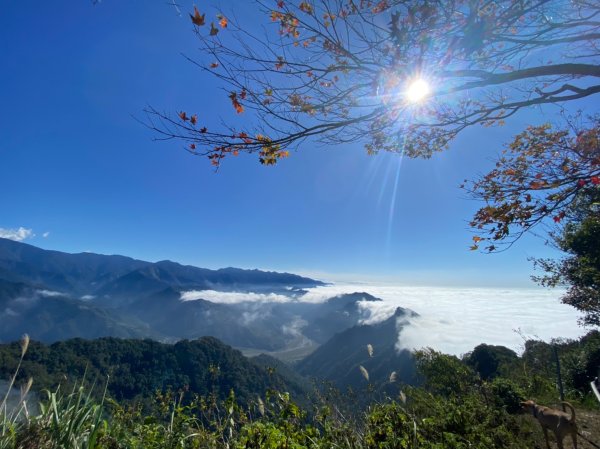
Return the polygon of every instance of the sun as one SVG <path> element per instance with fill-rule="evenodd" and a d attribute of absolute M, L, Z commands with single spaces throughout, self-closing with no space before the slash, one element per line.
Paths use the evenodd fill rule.
<path fill-rule="evenodd" d="M 408 86 L 405 92 L 405 95 L 409 102 L 413 103 L 417 103 L 421 101 L 428 96 L 431 90 L 428 82 L 421 78 L 413 80 Z"/>

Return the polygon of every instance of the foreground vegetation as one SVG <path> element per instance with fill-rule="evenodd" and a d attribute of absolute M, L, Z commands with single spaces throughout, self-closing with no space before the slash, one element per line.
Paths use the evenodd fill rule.
<path fill-rule="evenodd" d="M 543 441 L 537 423 L 530 417 L 520 413 L 519 401 L 531 397 L 542 403 L 556 403 L 557 391 L 554 381 L 553 350 L 552 345 L 529 341 L 521 358 L 507 348 L 481 345 L 461 359 L 429 350 L 418 351 L 414 356 L 423 383 L 419 386 L 399 386 L 391 379 L 385 387 L 368 384 L 360 391 L 341 393 L 326 387 L 315 390 L 310 407 L 302 409 L 285 393 L 270 389 L 264 394 L 240 400 L 232 389 L 225 398 L 213 392 L 198 394 L 187 387 L 157 391 L 154 395 L 152 413 L 145 411 L 142 401 L 115 401 L 106 394 L 112 378 L 94 388 L 86 379 L 87 373 L 66 392 L 63 385 L 42 394 L 39 409 L 33 413 L 30 402 L 36 402 L 27 394 L 32 382 L 24 381 L 22 394 L 9 407 L 6 396 L 0 405 L 0 448 L 304 448 L 513 448 L 536 447 Z M 589 394 L 585 383 L 598 367 L 600 356 L 600 334 L 594 331 L 579 341 L 560 342 L 556 345 L 561 356 L 567 399 L 573 402 L 577 410 L 587 410 L 598 418 L 598 407 Z M 17 373 L 28 349 L 29 341 L 24 339 L 19 346 Z M 579 430 L 593 441 L 599 437 L 581 421 Z M 368 398 L 366 407 L 357 407 L 353 397 Z M 13 390 L 17 375 L 13 375 L 9 385 Z"/>

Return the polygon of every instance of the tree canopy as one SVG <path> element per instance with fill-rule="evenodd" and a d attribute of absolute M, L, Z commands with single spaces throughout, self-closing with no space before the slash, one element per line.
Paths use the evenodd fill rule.
<path fill-rule="evenodd" d="M 510 246 L 526 232 L 539 225 L 544 226 L 550 243 L 565 253 L 561 259 L 536 259 L 534 263 L 546 273 L 533 279 L 546 286 L 563 285 L 569 287 L 561 300 L 583 312 L 583 324 L 600 325 L 600 118 L 596 117 L 584 125 L 570 121 L 569 126 L 559 129 L 546 125 L 531 127 L 515 137 L 514 141 L 503 151 L 492 170 L 478 179 L 464 185 L 472 197 L 485 203 L 475 214 L 470 224 L 476 232 L 471 249 L 476 250 L 483 244 L 486 251 L 493 252 Z"/>
<path fill-rule="evenodd" d="M 475 214 L 470 224 L 477 231 L 472 249 L 478 249 L 480 245 L 486 244 L 485 249 L 490 252 L 510 246 L 526 232 L 538 225 L 549 221 L 559 226 L 570 219 L 581 220 L 579 207 L 583 204 L 577 200 L 583 196 L 587 197 L 600 189 L 600 116 L 584 124 L 572 120 L 560 130 L 548 124 L 529 127 L 521 133 L 504 149 L 492 170 L 474 181 L 466 181 L 463 186 L 472 197 L 485 203 Z"/>
<path fill-rule="evenodd" d="M 572 306 L 583 312 L 582 322 L 587 325 L 600 326 L 600 188 L 584 190 L 570 206 L 564 214 L 568 219 L 564 226 L 553 237 L 555 244 L 566 254 L 563 258 L 558 260 L 542 259 L 536 260 L 536 264 L 547 273 L 537 278 L 540 283 L 547 286 L 568 285 L 567 291 L 562 298 L 563 302 Z"/>
<path fill-rule="evenodd" d="M 208 157 L 217 167 L 225 156 L 257 152 L 261 163 L 272 165 L 308 138 L 326 145 L 360 141 L 371 154 L 383 150 L 425 157 L 444 149 L 459 132 L 473 125 L 497 125 L 523 108 L 578 99 L 600 92 L 598 59 L 600 31 L 600 5 L 594 0 L 461 0 L 311 0 L 255 1 L 265 20 L 265 27 L 221 11 L 195 10 L 189 15 L 200 44 L 201 56 L 195 63 L 221 80 L 227 100 L 237 114 L 247 114 L 243 121 L 227 121 L 219 128 L 208 127 L 201 111 L 181 111 L 170 115 L 148 108 L 148 123 L 162 139 L 179 139 L 191 153 Z"/>

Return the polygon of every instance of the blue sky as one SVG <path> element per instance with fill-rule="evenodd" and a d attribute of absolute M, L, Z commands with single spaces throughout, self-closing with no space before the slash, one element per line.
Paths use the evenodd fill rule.
<path fill-rule="evenodd" d="M 125 255 L 152 261 L 166 259 L 211 268 L 230 266 L 284 270 L 335 279 L 362 281 L 369 280 L 415 284 L 483 286 L 534 286 L 528 279 L 532 269 L 527 257 L 553 255 L 540 238 L 527 237 L 507 252 L 492 256 L 468 251 L 472 235 L 466 225 L 477 205 L 458 188 L 463 179 L 484 172 L 513 133 L 524 126 L 551 120 L 556 109 L 527 111 L 500 129 L 477 129 L 463 134 L 450 151 L 428 160 L 402 160 L 398 155 L 367 156 L 360 145 L 320 149 L 309 142 L 276 167 L 263 167 L 251 156 L 229 160 L 214 174 L 206 160 L 192 157 L 176 142 L 154 142 L 152 133 L 136 121 L 146 104 L 167 112 L 185 110 L 209 117 L 233 118 L 234 112 L 216 81 L 196 68 L 181 55 L 199 56 L 187 11 L 192 9 L 192 2 L 181 2 L 184 14 L 180 17 L 167 1 L 105 1 L 94 7 L 91 1 L 22 1 L 4 3 L 0 23 L 0 45 L 3 50 L 3 68 L 0 72 L 0 229 L 28 228 L 36 234 L 26 242 L 45 248 L 73 252 L 89 251 Z"/>

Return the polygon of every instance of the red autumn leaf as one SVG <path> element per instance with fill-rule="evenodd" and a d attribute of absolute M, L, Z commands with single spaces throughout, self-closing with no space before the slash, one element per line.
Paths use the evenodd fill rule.
<path fill-rule="evenodd" d="M 284 8 L 284 2 L 283 0 L 279 0 L 277 3 L 277 7 L 281 9 Z"/>
<path fill-rule="evenodd" d="M 590 182 L 594 185 L 599 185 L 600 183 L 600 177 L 596 176 L 593 176 L 590 178 Z"/>
<path fill-rule="evenodd" d="M 200 131 L 201 133 L 205 133 L 207 132 L 207 128 L 205 127 L 201 128 Z"/>
<path fill-rule="evenodd" d="M 196 145 L 193 143 L 189 145 L 189 147 L 191 150 L 195 150 L 196 149 Z"/>
<path fill-rule="evenodd" d="M 530 189 L 534 190 L 538 190 L 543 187 L 543 183 L 537 182 L 533 181 L 535 182 L 531 182 L 530 187 Z"/>
<path fill-rule="evenodd" d="M 181 120 L 186 121 L 190 119 L 187 116 L 185 111 L 181 111 L 183 112 L 179 112 L 178 115 L 179 116 Z"/>
<path fill-rule="evenodd" d="M 219 29 L 215 26 L 213 22 L 211 22 L 210 36 L 215 36 L 219 33 Z"/>
<path fill-rule="evenodd" d="M 584 187 L 586 185 L 586 181 L 582 179 L 580 179 L 577 184 L 579 188 L 580 187 Z"/>
<path fill-rule="evenodd" d="M 203 26 L 205 23 L 205 14 L 200 14 L 200 13 L 197 8 L 198 7 L 194 7 L 194 15 L 190 14 L 191 19 L 194 24 L 198 26 Z"/>
<path fill-rule="evenodd" d="M 247 91 L 244 89 L 243 89 L 240 94 L 240 98 L 243 100 L 245 100 L 247 95 Z"/>
<path fill-rule="evenodd" d="M 192 125 L 196 125 L 197 121 L 197 116 L 195 113 L 194 115 L 190 117 L 190 121 Z"/>
<path fill-rule="evenodd" d="M 553 217 L 554 222 L 558 223 L 559 222 L 566 216 L 566 213 L 563 211 L 561 211 L 557 216 Z"/>
<path fill-rule="evenodd" d="M 220 65 L 218 64 L 220 63 L 214 62 L 210 64 L 210 68 L 212 68 L 213 69 L 218 67 Z"/>
<path fill-rule="evenodd" d="M 282 69 L 285 64 L 285 61 L 283 57 L 281 56 L 279 56 L 277 57 L 278 61 L 275 65 L 275 69 L 278 70 Z"/>
<path fill-rule="evenodd" d="M 244 142 L 244 143 L 248 144 L 252 143 L 252 139 L 249 138 L 248 134 L 244 132 L 240 132 L 237 137 L 243 140 Z"/>

